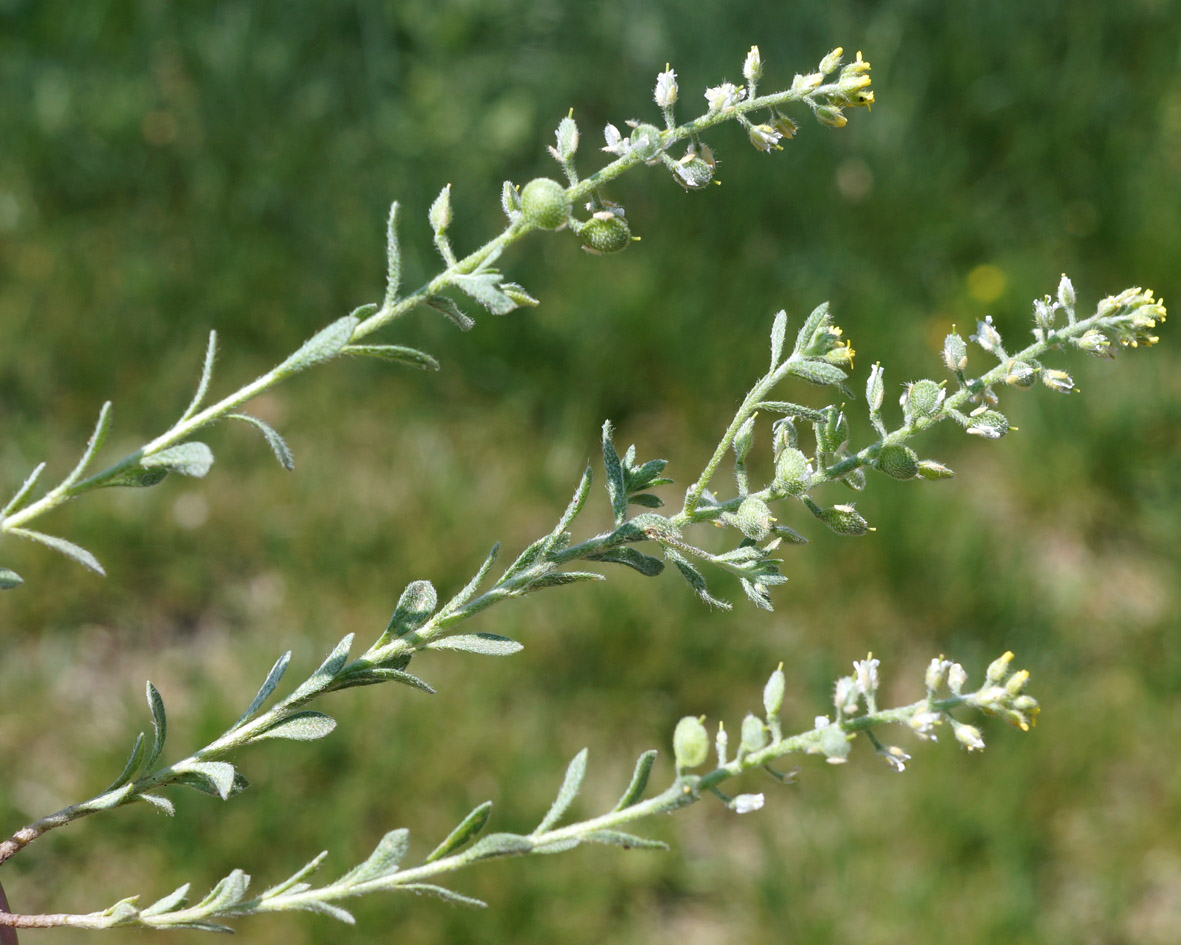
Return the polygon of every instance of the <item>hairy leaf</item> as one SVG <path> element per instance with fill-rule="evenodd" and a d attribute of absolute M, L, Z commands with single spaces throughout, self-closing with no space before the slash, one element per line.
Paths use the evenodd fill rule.
<path fill-rule="evenodd" d="M 347 345 L 341 352 L 346 355 L 375 358 L 425 370 L 440 370 L 440 364 L 433 356 L 414 348 L 396 345 Z"/>
<path fill-rule="evenodd" d="M 459 634 L 432 641 L 427 645 L 426 649 L 466 651 L 483 655 L 500 656 L 513 654 L 523 649 L 523 645 L 511 639 L 494 634 L 483 633 Z"/>
<path fill-rule="evenodd" d="M 65 539 L 55 536 L 45 534 L 31 529 L 17 528 L 10 528 L 9 534 L 38 542 L 68 557 L 92 571 L 105 577 L 105 572 L 101 565 L 91 552 Z"/>
<path fill-rule="evenodd" d="M 310 741 L 325 737 L 333 731 L 337 723 L 333 718 L 323 713 L 311 710 L 296 713 L 279 721 L 253 737 L 252 741 L 271 738 L 275 738 L 302 741 Z"/>
<path fill-rule="evenodd" d="M 233 413 L 227 415 L 228 418 L 235 419 L 251 424 L 260 431 L 277 460 L 284 469 L 290 471 L 294 470 L 294 460 L 291 451 L 283 437 L 272 427 L 263 420 L 248 414 Z"/>
<path fill-rule="evenodd" d="M 342 884 L 355 885 L 391 875 L 397 871 L 408 850 L 409 844 L 409 830 L 401 828 L 387 832 L 367 859 L 344 875 L 338 882 Z"/>
<path fill-rule="evenodd" d="M 587 749 L 583 748 L 572 760 L 567 769 L 564 780 L 550 809 L 534 831 L 534 835 L 548 831 L 560 820 L 579 793 L 586 772 L 587 756 Z"/>
<path fill-rule="evenodd" d="M 642 796 L 647 786 L 651 770 L 658 753 L 654 750 L 648 750 L 643 753 L 637 761 L 631 781 L 612 811 L 620 811 L 635 804 Z"/>
<path fill-rule="evenodd" d="M 429 863 L 448 855 L 461 847 L 483 830 L 490 816 L 492 805 L 492 801 L 486 801 L 475 808 L 456 826 L 442 843 L 425 858 L 424 863 Z"/>
<path fill-rule="evenodd" d="M 149 469 L 163 469 L 195 478 L 202 478 L 208 473 L 214 462 L 212 450 L 204 443 L 197 441 L 191 441 L 167 448 L 157 453 L 143 457 L 140 461 L 140 465 Z"/>

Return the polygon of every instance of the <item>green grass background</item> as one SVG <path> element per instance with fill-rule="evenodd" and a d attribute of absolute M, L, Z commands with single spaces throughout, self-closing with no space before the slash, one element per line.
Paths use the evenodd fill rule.
<path fill-rule="evenodd" d="M 93 495 L 40 524 L 94 550 L 110 572 L 104 581 L 37 547 L 5 542 L 2 556 L 28 583 L 0 600 L 0 834 L 103 787 L 146 720 L 144 678 L 164 692 L 176 757 L 231 723 L 283 648 L 305 672 L 345 633 L 375 637 L 408 580 L 457 590 L 496 539 L 514 550 L 553 525 L 609 417 L 621 443 L 671 460 L 674 503 L 765 361 L 771 313 L 785 307 L 794 321 L 827 298 L 858 351 L 855 388 L 879 359 L 890 387 L 937 372 L 942 334 L 991 313 L 1008 338 L 1027 337 L 1031 301 L 1071 274 L 1084 306 L 1134 283 L 1177 297 L 1181 254 L 1181 18 L 1168 0 L 1037 2 L 630 3 L 487 0 L 324 3 L 2 0 L 0 17 L 0 479 L 10 491 L 41 458 L 60 476 L 70 467 L 104 399 L 116 401 L 111 458 L 162 430 L 187 403 L 209 328 L 223 340 L 216 391 L 227 391 L 277 361 L 324 323 L 382 294 L 384 218 L 390 199 L 401 200 L 408 285 L 435 271 L 425 211 L 443 183 L 452 182 L 457 246 L 470 249 L 500 229 L 499 183 L 556 172 L 544 151 L 559 118 L 573 106 L 588 173 L 604 122 L 657 117 L 650 90 L 665 61 L 678 70 L 685 116 L 698 110 L 704 86 L 739 78 L 746 48 L 760 44 L 771 89 L 839 44 L 871 60 L 878 105 L 837 132 L 808 120 L 781 154 L 758 154 L 735 126 L 711 133 L 723 186 L 687 195 L 660 169 L 636 170 L 608 189 L 643 240 L 618 258 L 589 258 L 569 234 L 530 236 L 503 263 L 543 304 L 460 334 L 430 312 L 416 312 L 385 339 L 430 349 L 444 368 L 429 376 L 361 362 L 323 367 L 252 405 L 287 435 L 299 465 L 286 475 L 245 426 L 210 433 L 219 460 L 208 480 Z M 356 863 L 387 828 L 409 826 L 420 857 L 474 804 L 493 798 L 496 830 L 531 830 L 577 749 L 592 750 L 581 814 L 609 808 L 643 748 L 666 746 L 677 717 L 695 712 L 736 725 L 779 659 L 790 679 L 785 716 L 800 729 L 827 708 L 832 680 L 870 649 L 882 659 L 888 701 L 916 699 L 927 659 L 946 652 L 975 673 L 1007 647 L 1029 668 L 1045 713 L 1030 736 L 989 722 L 983 755 L 921 744 L 909 771 L 895 776 L 860 743 L 844 769 L 806 760 L 800 785 L 769 791 L 766 809 L 742 819 L 710 803 L 646 827 L 673 847 L 668 855 L 603 849 L 481 865 L 451 884 L 492 904 L 480 913 L 401 895 L 358 901 L 355 930 L 312 916 L 246 920 L 238 928 L 252 942 L 692 943 L 745 942 L 1173 943 L 1181 939 L 1181 812 L 1178 617 L 1178 347 L 1166 323 L 1161 347 L 1106 363 L 1069 360 L 1083 395 L 1006 392 L 1002 405 L 1020 431 L 995 444 L 938 429 L 919 448 L 960 471 L 949 484 L 873 482 L 858 504 L 878 531 L 858 541 L 824 534 L 798 511 L 781 514 L 815 540 L 789 553 L 775 612 L 709 612 L 672 575 L 652 582 L 630 572 L 491 610 L 474 627 L 522 639 L 524 652 L 506 661 L 443 653 L 414 662 L 438 696 L 389 687 L 338 696 L 326 707 L 342 724 L 327 741 L 257 748 L 237 758 L 255 788 L 229 804 L 183 793 L 175 820 L 131 808 L 51 834 L 3 869 L 8 897 L 20 911 L 89 911 L 136 892 L 153 898 L 188 880 L 201 890 L 235 866 L 269 884 L 328 847 L 330 875 Z M 996 298 L 980 299 L 968 274 L 994 266 Z M 607 523 L 600 491 L 583 528 Z M 79 933 L 44 932 L 28 941 L 75 942 Z M 855 442 L 870 429 L 854 405 Z"/>

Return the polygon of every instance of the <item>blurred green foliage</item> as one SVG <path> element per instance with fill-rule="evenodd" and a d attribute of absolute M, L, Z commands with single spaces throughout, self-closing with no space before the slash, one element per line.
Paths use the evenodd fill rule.
<path fill-rule="evenodd" d="M 29 582 L 0 601 L 0 819 L 6 831 L 106 784 L 147 715 L 139 694 L 149 676 L 170 702 L 173 745 L 196 744 L 231 722 L 284 647 L 307 669 L 346 631 L 375 636 L 409 579 L 457 588 L 498 538 L 513 550 L 553 524 L 606 418 L 687 484 L 764 361 L 771 313 L 784 306 L 795 319 L 828 297 L 866 366 L 881 359 L 889 385 L 935 373 L 942 334 L 990 313 L 1011 337 L 1028 331 L 1029 302 L 1071 274 L 1083 305 L 1135 283 L 1175 301 L 1181 252 L 1181 19 L 1169 0 L 1042 2 L 637 3 L 482 0 L 334 4 L 0 1 L 0 480 L 11 490 L 38 459 L 68 469 L 105 398 L 115 399 L 114 450 L 155 434 L 187 403 L 209 327 L 222 336 L 221 390 L 280 359 L 323 323 L 382 293 L 384 218 L 390 199 L 402 200 L 409 286 L 434 271 L 425 208 L 452 181 L 459 249 L 500 228 L 499 182 L 555 172 L 542 149 L 572 106 L 590 159 L 604 122 L 655 116 L 650 87 L 669 61 L 694 112 L 704 86 L 738 77 L 749 44 L 761 45 L 770 90 L 838 44 L 871 60 L 878 105 L 837 133 L 808 121 L 782 154 L 758 154 L 735 127 L 713 133 L 723 187 L 685 195 L 661 168 L 635 171 L 610 190 L 643 240 L 619 258 L 588 258 L 569 234 L 530 237 L 504 264 L 543 304 L 461 334 L 429 312 L 415 313 L 392 340 L 426 346 L 445 366 L 429 377 L 361 363 L 327 367 L 254 405 L 289 437 L 299 465 L 287 476 L 244 427 L 214 434 L 219 461 L 208 481 L 96 496 L 54 515 L 53 529 L 95 550 L 111 576 L 104 582 L 35 546 L 4 545 L 4 560 Z M 455 886 L 493 903 L 485 914 L 393 896 L 360 903 L 355 931 L 316 917 L 251 920 L 241 928 L 255 942 L 360 942 L 390 934 L 415 942 L 907 941 L 1172 943 L 1181 940 L 1181 789 L 1172 752 L 1181 736 L 1177 595 L 1179 354 L 1168 324 L 1160 348 L 1107 363 L 1070 364 L 1084 395 L 1008 394 L 1017 433 L 994 445 L 941 429 L 919 448 L 961 471 L 951 484 L 875 482 L 858 504 L 878 532 L 839 540 L 800 518 L 814 544 L 790 553 L 775 615 L 708 612 L 675 581 L 624 575 L 494 610 L 476 628 L 520 637 L 524 653 L 496 663 L 448 653 L 414 663 L 440 694 L 362 690 L 327 706 L 343 724 L 324 744 L 276 746 L 239 759 L 256 789 L 227 805 L 187 795 L 172 822 L 132 808 L 44 838 L 4 871 L 9 898 L 20 911 L 89 911 L 135 891 L 151 897 L 243 866 L 265 885 L 325 846 L 341 871 L 393 826 L 409 826 L 421 856 L 475 803 L 492 797 L 496 829 L 528 829 L 545 808 L 570 755 L 592 747 L 584 813 L 611 805 L 642 748 L 666 747 L 676 718 L 691 711 L 737 723 L 780 658 L 790 679 L 787 712 L 801 728 L 827 707 L 830 682 L 872 647 L 893 699 L 916 698 L 926 660 L 943 651 L 977 672 L 1006 647 L 1032 669 L 1043 722 L 1029 737 L 990 725 L 983 756 L 927 745 L 899 777 L 861 748 L 844 771 L 808 762 L 800 786 L 769 792 L 767 809 L 742 819 L 708 803 L 651 828 L 674 846 L 671 855 L 594 850 L 475 869 Z"/>

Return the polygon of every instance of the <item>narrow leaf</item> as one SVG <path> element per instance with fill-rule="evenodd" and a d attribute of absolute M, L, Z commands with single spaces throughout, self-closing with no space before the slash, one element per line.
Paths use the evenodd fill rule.
<path fill-rule="evenodd" d="M 275 662 L 252 702 L 232 728 L 238 728 L 258 711 L 280 682 L 289 665 L 291 657 L 291 651 L 287 651 Z"/>
<path fill-rule="evenodd" d="M 780 310 L 775 316 L 771 336 L 771 358 L 770 369 L 773 370 L 780 364 L 786 337 L 787 318 L 785 310 Z"/>
<path fill-rule="evenodd" d="M 581 844 L 582 838 L 577 836 L 573 836 L 549 842 L 535 848 L 535 853 L 548 855 L 560 853 L 573 849 Z"/>
<path fill-rule="evenodd" d="M 328 855 L 328 851 L 322 851 L 288 878 L 264 891 L 258 898 L 263 899 L 271 898 L 289 890 L 298 885 L 307 888 L 307 884 L 300 882 L 318 870 Z"/>
<path fill-rule="evenodd" d="M 500 583 L 524 571 L 541 559 L 552 542 L 552 537 L 548 536 L 532 543 L 521 553 L 500 578 Z"/>
<path fill-rule="evenodd" d="M 57 488 L 63 490 L 67 490 L 79 480 L 103 444 L 109 431 L 111 423 L 111 401 L 103 404 L 96 424 L 83 455 L 75 467 Z"/>
<path fill-rule="evenodd" d="M 627 514 L 627 493 L 623 469 L 612 441 L 613 428 L 609 421 L 605 421 L 602 428 L 602 449 L 607 481 L 606 485 L 613 511 L 615 524 L 620 525 L 625 521 Z"/>
<path fill-rule="evenodd" d="M 145 468 L 141 465 L 127 468 L 100 483 L 102 487 L 116 487 L 147 488 L 158 484 L 168 476 L 168 470 L 164 468 Z"/>
<path fill-rule="evenodd" d="M 46 463 L 42 462 L 35 467 L 27 477 L 23 484 L 0 512 L 0 518 L 7 516 L 20 508 L 33 489 L 41 473 L 46 468 Z"/>
<path fill-rule="evenodd" d="M 345 874 L 337 883 L 346 885 L 354 885 L 388 876 L 396 872 L 409 847 L 409 831 L 403 827 L 386 833 L 381 839 L 374 850 L 365 861 Z"/>
<path fill-rule="evenodd" d="M 220 880 L 200 903 L 193 907 L 194 911 L 209 913 L 215 913 L 226 909 L 242 901 L 247 891 L 251 877 L 240 869 L 236 869 Z"/>
<path fill-rule="evenodd" d="M 346 909 L 329 903 L 317 900 L 299 900 L 291 904 L 290 908 L 295 910 L 312 912 L 330 917 L 349 925 L 355 925 L 355 917 Z"/>
<path fill-rule="evenodd" d="M 316 671 L 303 683 L 288 698 L 291 703 L 297 703 L 324 689 L 330 684 L 345 665 L 354 635 L 349 633 L 341 640 Z"/>
<path fill-rule="evenodd" d="M 397 221 L 398 203 L 394 201 L 391 205 L 387 223 L 387 285 L 382 308 L 389 309 L 395 303 L 400 283 L 400 273 L 401 269 L 400 250 L 396 227 Z"/>
<path fill-rule="evenodd" d="M 801 327 L 795 343 L 794 353 L 798 355 L 804 354 L 811 344 L 816 333 L 828 316 L 829 305 L 827 301 L 817 306 L 810 314 Z"/>
<path fill-rule="evenodd" d="M 583 748 L 572 760 L 567 769 L 564 780 L 552 806 L 534 831 L 534 835 L 548 831 L 560 820 L 579 793 L 586 771 L 587 749 Z"/>
<path fill-rule="evenodd" d="M 166 815 L 172 817 L 175 813 L 175 807 L 171 801 L 161 796 L 145 793 L 136 796 L 136 800 L 142 801 L 147 803 Z"/>
<path fill-rule="evenodd" d="M 87 550 L 65 539 L 55 536 L 48 535 L 34 530 L 21 528 L 10 528 L 9 533 L 16 536 L 39 542 L 68 557 L 92 571 L 105 577 L 105 571 L 95 557 Z"/>
<path fill-rule="evenodd" d="M 629 504 L 645 508 L 654 509 L 663 507 L 665 503 L 662 499 L 653 494 L 647 493 L 640 493 L 629 496 L 628 500 Z"/>
<path fill-rule="evenodd" d="M 133 777 L 144 757 L 146 746 L 146 741 L 143 732 L 138 734 L 131 753 L 120 774 L 102 793 L 107 793 L 123 786 Z"/>
<path fill-rule="evenodd" d="M 208 473 L 214 461 L 213 453 L 206 444 L 198 441 L 191 441 L 167 448 L 157 453 L 143 457 L 140 461 L 140 465 L 149 469 L 160 468 L 195 478 L 202 478 Z"/>
<path fill-rule="evenodd" d="M 446 888 L 431 884 L 405 884 L 398 887 L 400 889 L 433 896 L 456 904 L 479 908 L 487 908 L 487 903 L 481 900 L 466 896 Z"/>
<path fill-rule="evenodd" d="M 344 355 L 375 358 L 425 370 L 440 370 L 440 364 L 433 356 L 413 348 L 395 345 L 348 345 L 341 350 Z"/>
<path fill-rule="evenodd" d="M 528 591 L 537 590 L 577 583 L 606 580 L 603 575 L 595 572 L 581 572 L 572 571 L 568 572 L 552 572 L 545 574 L 530 582 L 527 586 Z"/>
<path fill-rule="evenodd" d="M 228 794 L 223 797 L 220 784 L 212 780 L 205 773 L 188 771 L 183 772 L 175 777 L 171 783 L 194 789 L 201 793 L 224 800 L 242 793 L 251 786 L 249 780 L 239 771 L 235 769 L 230 786 Z M 221 764 L 217 762 L 203 762 L 202 764 Z"/>
<path fill-rule="evenodd" d="M 252 741 L 274 738 L 302 741 L 310 741 L 325 737 L 333 731 L 337 724 L 335 720 L 326 714 L 314 711 L 299 712 L 279 721 L 252 738 Z"/>
<path fill-rule="evenodd" d="M 21 585 L 24 581 L 16 572 L 6 568 L 0 568 L 0 590 L 9 590 Z"/>
<path fill-rule="evenodd" d="M 225 762 L 199 762 L 190 763 L 176 769 L 182 773 L 177 782 L 207 793 L 214 793 L 223 800 L 228 799 L 234 787 L 236 770 L 232 764 Z"/>
<path fill-rule="evenodd" d="M 423 691 L 429 694 L 433 694 L 437 691 L 422 679 L 398 669 L 390 667 L 375 667 L 349 676 L 341 681 L 340 688 L 346 688 L 390 682 L 401 683 Z"/>
<path fill-rule="evenodd" d="M 817 359 L 809 359 L 793 364 L 789 373 L 817 386 L 839 385 L 846 379 L 847 375 L 845 371 L 825 361 Z"/>
<path fill-rule="evenodd" d="M 477 573 L 460 592 L 455 595 L 442 609 L 441 614 L 448 614 L 460 608 L 468 602 L 485 579 L 496 559 L 499 552 L 500 545 L 498 543 L 493 546 Z"/>
<path fill-rule="evenodd" d="M 647 576 L 658 576 L 664 569 L 664 563 L 658 559 L 640 552 L 630 546 L 623 546 L 598 554 L 587 556 L 592 560 L 622 564 L 632 568 Z"/>
<path fill-rule="evenodd" d="M 712 606 L 716 606 L 724 610 L 729 610 L 733 607 L 727 602 L 713 597 L 709 592 L 704 578 L 701 574 L 690 562 L 677 552 L 667 546 L 663 546 L 666 558 L 672 561 L 687 582 L 701 600 Z"/>
<path fill-rule="evenodd" d="M 485 271 L 478 273 L 457 275 L 454 279 L 454 284 L 463 292 L 483 306 L 493 315 L 504 315 L 518 307 L 517 303 L 501 289 L 502 275 L 495 271 Z"/>
<path fill-rule="evenodd" d="M 811 422 L 822 422 L 826 419 L 823 411 L 789 402 L 781 401 L 761 401 L 758 405 L 758 409 L 782 414 L 796 418 L 804 419 Z"/>
<path fill-rule="evenodd" d="M 572 497 L 551 535 L 555 537 L 562 534 L 567 530 L 584 506 L 589 493 L 592 480 L 592 468 L 588 465 L 585 469 Z"/>
<path fill-rule="evenodd" d="M 620 811 L 631 806 L 640 800 L 647 786 L 651 770 L 657 755 L 657 750 L 648 750 L 643 753 L 637 761 L 631 781 L 623 794 L 613 809 L 613 812 Z"/>
<path fill-rule="evenodd" d="M 458 634 L 433 641 L 426 646 L 427 649 L 464 651 L 483 655 L 498 656 L 511 655 L 523 649 L 523 645 L 516 641 L 494 634 L 481 632 L 470 634 Z"/>
<path fill-rule="evenodd" d="M 668 846 L 663 842 L 635 835 L 620 831 L 603 829 L 591 832 L 585 835 L 585 839 L 599 843 L 618 846 L 628 849 L 638 848 L 645 849 L 668 850 Z"/>
<path fill-rule="evenodd" d="M 278 461 L 283 468 L 289 471 L 294 470 L 294 462 L 292 453 L 283 437 L 272 427 L 264 421 L 251 415 L 234 413 L 226 415 L 230 418 L 239 420 L 250 424 L 260 431 Z"/>
<path fill-rule="evenodd" d="M 288 358 L 275 368 L 273 373 L 281 377 L 289 376 L 336 357 L 351 339 L 354 331 L 359 322 L 355 316 L 347 315 L 335 321 L 317 333 Z"/>
<path fill-rule="evenodd" d="M 516 834 L 506 833 L 495 833 L 487 836 L 476 843 L 469 852 L 473 859 L 481 859 L 509 855 L 517 855 L 529 853 L 534 849 L 534 841 L 528 837 Z"/>
<path fill-rule="evenodd" d="M 207 921 L 199 920 L 191 920 L 193 921 L 175 922 L 170 922 L 167 926 L 168 930 L 195 930 L 209 932 L 229 934 L 234 934 L 235 930 L 231 927 Z"/>
<path fill-rule="evenodd" d="M 492 806 L 492 801 L 486 801 L 475 808 L 456 826 L 442 843 L 425 858 L 424 863 L 429 863 L 448 855 L 463 846 L 483 829 L 489 819 Z"/>
<path fill-rule="evenodd" d="M 450 297 L 442 295 L 430 295 L 424 301 L 426 305 L 442 313 L 462 331 L 468 331 L 476 324 L 473 319 L 462 311 Z"/>
<path fill-rule="evenodd" d="M 418 580 L 408 585 L 400 597 L 394 612 L 384 634 L 400 637 L 423 626 L 438 607 L 437 592 L 428 580 Z"/>
<path fill-rule="evenodd" d="M 154 729 L 154 741 L 152 749 L 143 766 L 145 771 L 150 772 L 162 753 L 167 737 L 167 719 L 164 704 L 160 693 L 149 680 L 146 685 L 146 696 L 152 716 Z"/>
<path fill-rule="evenodd" d="M 181 417 L 180 422 L 184 422 L 196 413 L 205 397 L 210 383 L 217 350 L 217 338 L 216 331 L 211 331 L 207 345 L 198 385 L 192 399 Z"/>
<path fill-rule="evenodd" d="M 185 883 L 170 894 L 161 898 L 140 911 L 141 917 L 148 917 L 163 914 L 184 906 L 187 902 L 187 897 L 191 884 Z"/>

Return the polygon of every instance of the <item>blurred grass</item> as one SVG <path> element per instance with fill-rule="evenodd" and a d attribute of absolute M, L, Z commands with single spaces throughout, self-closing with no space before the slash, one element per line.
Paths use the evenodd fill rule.
<path fill-rule="evenodd" d="M 390 199 L 402 201 L 409 285 L 434 267 L 424 212 L 442 184 L 452 181 L 458 245 L 471 247 L 499 228 L 498 185 L 554 172 L 542 149 L 571 105 L 582 128 L 587 169 L 603 123 L 652 114 L 650 86 L 666 60 L 677 69 L 687 108 L 759 42 L 773 86 L 839 43 L 873 61 L 878 105 L 838 133 L 807 122 L 782 154 L 760 155 L 731 127 L 713 135 L 724 186 L 686 196 L 659 170 L 635 172 L 610 190 L 643 240 L 620 258 L 587 258 L 568 235 L 531 238 L 504 267 L 543 300 L 541 308 L 479 323 L 468 336 L 417 312 L 396 338 L 438 354 L 445 370 L 429 377 L 360 363 L 326 368 L 253 405 L 289 437 L 299 468 L 285 476 L 245 428 L 214 433 L 218 464 L 208 481 L 91 497 L 44 524 L 96 551 L 111 575 L 102 582 L 35 548 L 6 543 L 5 559 L 30 585 L 1 600 L 0 820 L 7 830 L 100 788 L 147 717 L 139 694 L 150 676 L 169 702 L 174 753 L 230 722 L 280 650 L 306 670 L 344 633 L 377 634 L 406 581 L 427 576 L 446 592 L 461 585 L 495 539 L 514 550 L 553 523 L 608 416 L 644 456 L 668 456 L 679 484 L 689 482 L 764 360 L 771 312 L 784 306 L 795 319 L 828 297 L 866 366 L 881 359 L 890 385 L 935 372 L 942 334 L 990 313 L 1011 336 L 1027 331 L 1029 303 L 1069 272 L 1085 305 L 1135 282 L 1177 297 L 1181 153 L 1181 25 L 1169 2 L 751 4 L 732 14 L 706 4 L 510 2 L 190 5 L 0 2 L 0 424 L 0 477 L 12 489 L 38 459 L 68 469 L 103 399 L 116 400 L 112 453 L 160 430 L 187 401 L 208 328 L 222 335 L 221 390 L 276 361 L 329 319 L 381 294 L 383 221 Z M 799 518 L 814 543 L 790 554 L 775 614 L 706 612 L 672 579 L 648 582 L 630 573 L 491 611 L 478 626 L 527 643 L 512 661 L 433 656 L 415 664 L 440 695 L 364 690 L 328 706 L 343 724 L 331 739 L 243 755 L 256 790 L 226 806 L 183 795 L 174 821 L 131 809 L 48 836 L 4 871 L 10 901 L 25 911 L 91 910 L 137 890 L 149 897 L 244 866 L 264 885 L 326 846 L 341 871 L 393 826 L 411 826 L 420 855 L 474 804 L 492 797 L 499 829 L 530 829 L 578 748 L 592 747 L 585 813 L 610 806 L 641 749 L 665 746 L 677 716 L 694 711 L 737 723 L 780 658 L 793 684 L 786 711 L 799 727 L 825 708 L 832 679 L 870 648 L 880 657 L 892 699 L 914 699 L 927 658 L 944 651 L 975 671 L 1007 647 L 1031 670 L 1046 712 L 1030 737 L 988 725 L 983 756 L 925 745 L 901 778 L 860 749 L 844 771 L 808 762 L 801 785 L 769 794 L 767 809 L 741 820 L 707 804 L 649 828 L 674 846 L 669 855 L 600 850 L 484 866 L 454 884 L 493 903 L 481 914 L 403 896 L 359 902 L 356 930 L 314 917 L 246 921 L 239 928 L 257 942 L 368 941 L 380 928 L 415 942 L 933 941 L 953 928 L 958 941 L 1173 943 L 1181 938 L 1181 796 L 1172 755 L 1181 735 L 1177 600 L 1179 360 L 1169 324 L 1161 347 L 1107 364 L 1071 362 L 1082 396 L 1009 394 L 1005 407 L 1021 431 L 994 445 L 937 430 L 920 449 L 961 471 L 938 486 L 876 481 L 858 504 L 879 531 L 857 542 L 824 535 Z M 585 528 L 605 523 L 601 497 Z"/>

